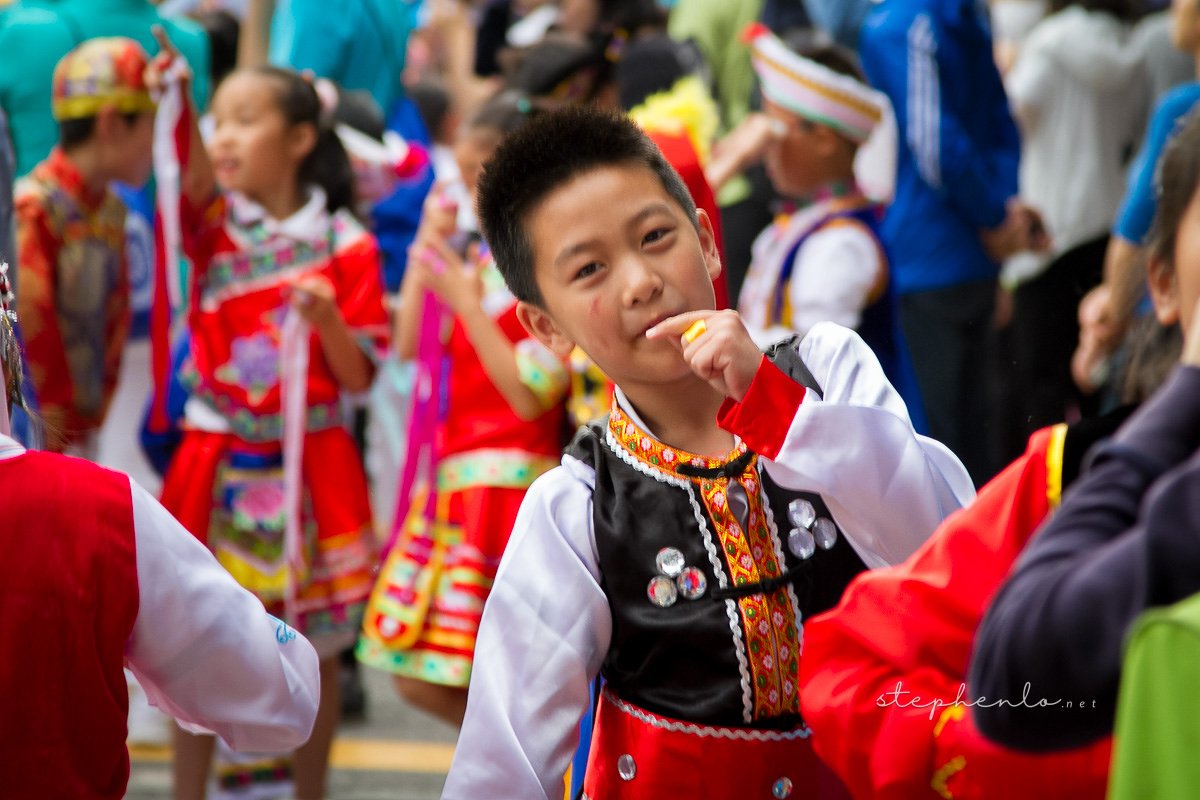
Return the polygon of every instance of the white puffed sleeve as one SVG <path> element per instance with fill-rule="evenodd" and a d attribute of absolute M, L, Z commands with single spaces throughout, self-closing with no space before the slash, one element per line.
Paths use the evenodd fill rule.
<path fill-rule="evenodd" d="M 872 350 L 852 331 L 830 323 L 817 324 L 799 344 L 799 353 L 823 390 L 823 398 L 808 396 L 797 410 L 778 456 L 766 468 L 779 484 L 819 491 L 853 546 L 870 568 L 902 562 L 923 543 L 946 516 L 973 500 L 976 491 L 966 469 L 948 447 L 914 431 L 903 400 L 887 380 Z"/>
<path fill-rule="evenodd" d="M 188 729 L 217 733 L 235 750 L 270 752 L 291 750 L 308 740 L 315 718 L 319 696 L 318 657 L 306 638 L 266 612 L 259 600 L 236 582 L 207 549 L 136 483 L 131 482 L 139 591 L 139 611 L 126 652 L 128 665 L 137 677 L 152 704 L 178 719 Z"/>
<path fill-rule="evenodd" d="M 465 718 L 442 798 L 462 800 L 481 798 L 562 798 L 564 774 L 578 742 L 578 727 L 589 702 L 589 686 L 597 674 L 611 638 L 612 625 L 608 602 L 601 588 L 592 519 L 592 470 L 568 455 L 562 465 L 536 479 L 524 499 L 482 617 Z"/>
<path fill-rule="evenodd" d="M 829 322 L 817 324 L 797 345 L 798 353 L 822 391 L 805 391 L 765 358 L 743 399 L 722 410 L 722 423 L 763 457 L 766 472 L 783 487 L 820 494 L 857 553 L 869 568 L 899 563 L 917 549 L 947 515 L 974 499 L 974 488 L 967 471 L 955 455 L 941 443 L 915 433 L 902 398 L 887 380 L 873 351 L 852 331 Z"/>

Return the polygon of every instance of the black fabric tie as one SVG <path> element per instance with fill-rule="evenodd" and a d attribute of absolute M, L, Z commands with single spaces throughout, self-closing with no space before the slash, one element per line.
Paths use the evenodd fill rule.
<path fill-rule="evenodd" d="M 724 464 L 714 467 L 702 467 L 687 463 L 680 463 L 674 470 L 679 474 L 689 478 L 706 479 L 712 480 L 722 478 L 729 480 L 734 480 L 742 476 L 755 454 L 749 450 L 736 458 Z"/>

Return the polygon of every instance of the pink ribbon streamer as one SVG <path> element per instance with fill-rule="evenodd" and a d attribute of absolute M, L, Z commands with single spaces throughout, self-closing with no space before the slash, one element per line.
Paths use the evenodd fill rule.
<path fill-rule="evenodd" d="M 310 326 L 295 309 L 288 308 L 281 330 L 281 400 L 283 419 L 283 443 L 282 441 L 285 520 L 284 543 L 284 556 L 288 572 L 285 593 L 285 618 L 291 625 L 296 623 L 296 606 L 299 580 L 306 570 L 302 533 L 303 453 L 307 422 L 307 395 L 310 342 Z"/>
<path fill-rule="evenodd" d="M 444 309 L 441 303 L 432 292 L 426 292 L 422 305 L 411 414 L 409 418 L 405 458 L 398 487 L 396 511 L 391 532 L 383 551 L 384 558 L 398 539 L 411 509 L 413 488 L 417 483 L 418 472 L 422 473 L 428 489 L 426 511 L 427 515 L 436 504 L 436 473 L 437 469 L 436 436 L 439 424 L 439 407 L 441 392 L 443 348 L 441 333 Z"/>

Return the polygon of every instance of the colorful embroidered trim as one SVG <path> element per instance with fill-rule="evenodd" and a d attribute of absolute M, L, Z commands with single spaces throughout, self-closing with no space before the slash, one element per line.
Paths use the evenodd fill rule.
<path fill-rule="evenodd" d="M 549 410 L 560 402 L 569 387 L 569 377 L 565 368 L 545 347 L 535 340 L 525 339 L 515 345 L 515 358 L 520 382 L 534 394 L 542 410 Z"/>
<path fill-rule="evenodd" d="M 197 385 L 194 395 L 218 412 L 228 421 L 232 432 L 241 439 L 248 442 L 262 442 L 281 441 L 283 433 L 283 413 L 265 414 L 256 414 L 244 408 L 238 407 L 225 396 L 212 393 Z M 341 426 L 344 422 L 340 404 L 334 402 L 310 406 L 307 411 L 306 430 L 311 433 Z"/>
<path fill-rule="evenodd" d="M 526 489 L 537 477 L 558 465 L 559 460 L 553 457 L 537 456 L 521 450 L 481 449 L 445 458 L 438 466 L 438 492 L 453 492 L 481 486 Z"/>
<path fill-rule="evenodd" d="M 264 243 L 263 248 L 250 251 L 234 251 L 217 254 L 201 277 L 201 295 L 203 306 L 217 305 L 233 296 L 260 288 L 264 279 L 278 280 L 282 275 L 305 270 L 324 264 L 332 254 L 328 243 L 324 239 L 311 242 L 282 239 L 272 243 Z"/>
<path fill-rule="evenodd" d="M 672 479 L 689 481 L 693 479 L 677 474 L 677 468 L 682 464 L 708 469 L 718 468 L 746 453 L 746 446 L 739 442 L 729 454 L 723 458 L 703 456 L 668 446 L 641 430 L 621 408 L 614 395 L 610 406 L 609 428 L 618 444 L 637 460 L 655 470 L 666 472 Z"/>

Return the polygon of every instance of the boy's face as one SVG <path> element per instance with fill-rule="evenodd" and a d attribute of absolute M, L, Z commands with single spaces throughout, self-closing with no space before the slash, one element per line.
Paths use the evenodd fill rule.
<path fill-rule="evenodd" d="M 149 180 L 153 164 L 152 157 L 154 122 L 155 116 L 153 112 L 144 112 L 137 115 L 131 123 L 121 115 L 112 109 L 109 141 L 114 155 L 113 178 L 132 186 L 141 187 Z"/>
<path fill-rule="evenodd" d="M 578 345 L 612 380 L 628 392 L 635 385 L 670 383 L 693 376 L 676 346 L 666 340 L 647 340 L 645 331 L 665 318 L 688 311 L 715 308 L 712 281 L 721 268 L 712 227 L 703 211 L 699 211 L 699 232 L 649 168 L 637 166 L 607 166 L 583 173 L 546 196 L 523 220 L 532 248 L 535 277 L 545 308 L 522 302 L 518 312 L 527 329 L 563 359 Z"/>
<path fill-rule="evenodd" d="M 781 135 L 772 137 L 764 156 L 764 166 L 773 187 L 780 194 L 793 197 L 806 194 L 820 187 L 823 181 L 822 159 L 827 145 L 825 133 L 818 125 L 803 119 L 781 107 L 764 99 L 764 112 L 772 119 L 782 123 L 781 129 L 787 131 Z"/>

